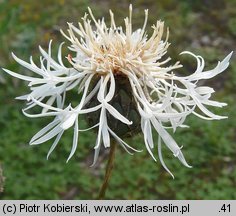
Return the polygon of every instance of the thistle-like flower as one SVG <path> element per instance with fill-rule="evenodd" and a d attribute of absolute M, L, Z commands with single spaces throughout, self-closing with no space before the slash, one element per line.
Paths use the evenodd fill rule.
<path fill-rule="evenodd" d="M 85 114 L 91 128 L 97 129 L 97 137 L 95 147 L 94 163 L 95 163 L 102 145 L 106 148 L 110 147 L 111 138 L 115 140 L 130 153 L 137 150 L 123 141 L 124 137 L 138 131 L 142 131 L 146 148 L 152 157 L 156 161 L 152 151 L 155 146 L 152 135 L 152 129 L 155 129 L 159 136 L 157 147 L 160 161 L 164 168 L 172 175 L 163 161 L 161 147 L 161 139 L 171 151 L 185 166 L 190 167 L 186 161 L 180 148 L 166 129 L 172 129 L 174 133 L 178 127 L 188 127 L 183 123 L 188 115 L 193 114 L 206 120 L 221 119 L 227 118 L 212 113 L 206 106 L 224 107 L 226 104 L 209 99 L 214 90 L 207 86 L 198 86 L 198 81 L 209 79 L 224 71 L 228 66 L 232 52 L 212 70 L 204 71 L 204 61 L 202 57 L 186 51 L 181 53 L 190 55 L 197 60 L 197 70 L 188 76 L 177 76 L 174 71 L 182 66 L 179 62 L 166 66 L 170 59 L 169 57 L 164 57 L 170 44 L 168 42 L 168 29 L 166 39 L 162 39 L 164 31 L 164 22 L 158 21 L 153 27 L 153 33 L 149 38 L 145 31 L 148 17 L 148 10 L 145 10 L 145 20 L 142 28 L 134 31 L 132 27 L 132 6 L 129 6 L 129 17 L 124 19 L 125 29 L 116 25 L 112 11 L 110 11 L 111 25 L 107 26 L 104 19 L 96 20 L 90 8 L 77 27 L 68 22 L 68 33 L 61 32 L 70 43 L 68 49 L 74 54 L 68 54 L 66 58 L 72 67 L 66 67 L 63 62 L 61 51 L 63 43 L 59 46 L 57 61 L 51 57 L 51 41 L 47 52 L 39 46 L 41 55 L 39 67 L 36 65 L 31 56 L 29 64 L 12 54 L 13 58 L 20 64 L 34 73 L 34 77 L 19 74 L 7 69 L 3 69 L 10 75 L 29 82 L 30 93 L 17 99 L 28 100 L 28 106 L 22 111 L 25 115 L 32 118 L 54 116 L 54 120 L 42 129 L 31 139 L 30 144 L 34 145 L 43 143 L 53 138 L 56 138 L 48 153 L 48 157 L 56 146 L 65 130 L 74 127 L 74 134 L 72 147 L 68 160 L 73 156 L 77 147 L 79 132 L 86 130 L 79 127 L 79 118 Z M 66 92 L 76 88 L 81 96 L 77 106 L 73 107 L 67 101 Z M 37 114 L 28 111 L 36 105 L 42 108 L 41 112 Z"/>

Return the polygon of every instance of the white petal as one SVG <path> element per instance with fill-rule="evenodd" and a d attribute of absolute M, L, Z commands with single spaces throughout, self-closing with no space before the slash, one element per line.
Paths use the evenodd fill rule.
<path fill-rule="evenodd" d="M 24 95 L 16 97 L 15 99 L 20 100 L 27 100 L 27 99 L 29 95 L 29 94 L 25 95 Z"/>
<path fill-rule="evenodd" d="M 55 127 L 49 132 L 38 139 L 34 141 L 31 143 L 29 144 L 33 145 L 37 145 L 45 142 L 54 137 L 58 134 L 64 130 L 60 127 L 60 124 L 59 124 Z"/>
<path fill-rule="evenodd" d="M 114 117 L 124 123 L 128 125 L 131 125 L 132 123 L 132 121 L 130 121 L 122 115 L 113 107 L 109 104 L 107 103 L 105 103 L 105 106 L 109 113 Z"/>
<path fill-rule="evenodd" d="M 47 160 L 48 160 L 50 155 L 53 151 L 57 145 L 59 141 L 60 140 L 62 135 L 63 135 L 64 131 L 61 131 L 57 136 L 49 151 L 47 155 Z"/>
<path fill-rule="evenodd" d="M 91 91 L 87 97 L 86 98 L 84 103 L 86 104 L 86 103 L 92 99 L 99 89 L 99 88 L 101 84 L 101 79 L 100 79 L 95 86 Z"/>
<path fill-rule="evenodd" d="M 78 117 L 75 122 L 74 133 L 73 139 L 73 143 L 71 151 L 69 156 L 67 160 L 67 162 L 69 161 L 74 154 L 76 150 L 78 142 L 78 130 L 79 132 L 78 127 Z"/>
<path fill-rule="evenodd" d="M 147 134 L 147 140 L 149 144 L 150 148 L 153 148 L 154 146 L 153 142 L 152 129 L 150 122 L 151 121 L 147 121 L 147 126 L 146 130 Z"/>
<path fill-rule="evenodd" d="M 96 124 L 88 128 L 84 129 L 80 129 L 78 130 L 82 132 L 90 130 L 100 125 L 99 124 L 99 123 Z"/>
<path fill-rule="evenodd" d="M 206 86 L 203 86 L 195 88 L 195 90 L 198 94 L 202 95 L 203 94 L 210 94 L 215 92 L 213 88 Z"/>
<path fill-rule="evenodd" d="M 36 114 L 30 114 L 25 112 L 25 111 L 28 107 L 26 109 L 22 110 L 23 114 L 28 117 L 31 118 L 45 117 L 48 116 L 57 116 L 58 114 L 58 112 L 51 112 Z"/>
<path fill-rule="evenodd" d="M 103 118 L 104 120 L 101 131 L 102 135 L 102 137 L 103 143 L 105 148 L 110 147 L 110 136 L 108 131 L 107 120 L 106 113 L 104 110 L 104 114 Z"/>
<path fill-rule="evenodd" d="M 174 180 L 174 176 L 171 172 L 167 167 L 164 162 L 162 155 L 161 144 L 161 138 L 162 137 L 158 136 L 158 153 L 160 161 L 163 167 L 172 177 Z"/>
<path fill-rule="evenodd" d="M 206 115 L 213 119 L 219 119 L 217 120 L 222 119 L 228 118 L 227 117 L 216 115 L 208 110 L 207 108 L 203 106 L 203 105 L 196 97 L 192 97 L 193 99 L 196 103 L 199 109 Z"/>
<path fill-rule="evenodd" d="M 56 100 L 56 96 L 54 96 L 56 95 L 52 96 L 47 100 L 46 104 L 51 106 L 54 102 Z M 46 113 L 48 110 L 47 108 L 43 108 L 42 113 Z"/>
<path fill-rule="evenodd" d="M 42 136 L 47 132 L 50 130 L 61 121 L 57 120 L 59 119 L 56 119 L 43 128 L 31 138 L 30 143 L 30 144 Z"/>
<path fill-rule="evenodd" d="M 102 106 L 102 104 L 100 104 L 91 108 L 83 109 L 79 111 L 80 114 L 84 114 L 94 112 L 101 108 Z"/>
<path fill-rule="evenodd" d="M 97 148 L 100 146 L 101 142 L 102 129 L 104 122 L 104 115 L 105 109 L 102 107 L 100 114 L 99 123 L 99 127 L 98 131 L 96 144 L 94 148 L 96 149 Z"/>
<path fill-rule="evenodd" d="M 73 126 L 78 116 L 78 113 L 70 113 L 69 116 L 66 116 L 66 119 L 63 123 L 62 121 L 61 127 L 63 130 L 67 130 L 69 128 Z"/>
<path fill-rule="evenodd" d="M 152 117 L 151 121 L 154 127 L 161 137 L 164 142 L 167 146 L 173 153 L 175 156 L 178 153 L 179 156 L 178 157 L 179 159 L 185 166 L 190 167 L 186 162 L 183 155 L 182 154 L 180 148 L 166 130 L 162 127 L 158 121 L 153 118 Z"/>
<path fill-rule="evenodd" d="M 79 105 L 74 109 L 78 111 L 81 110 L 84 105 L 85 101 L 88 91 L 91 80 L 92 79 L 94 75 L 92 74 L 91 74 L 86 81 L 84 85 L 84 89 L 82 97 L 79 104 Z"/>
<path fill-rule="evenodd" d="M 41 80 L 39 78 L 35 78 L 28 76 L 22 75 L 11 71 L 7 69 L 2 68 L 4 71 L 14 77 L 27 81 L 34 81 Z"/>
<path fill-rule="evenodd" d="M 153 154 L 150 148 L 147 136 L 147 122 L 144 123 L 144 128 L 143 132 L 144 136 L 144 141 L 146 148 L 153 159 L 155 162 L 156 160 L 156 159 Z"/>
<path fill-rule="evenodd" d="M 142 152 L 142 150 L 138 150 L 134 148 L 129 145 L 118 136 L 108 127 L 108 129 L 111 134 L 116 140 L 119 144 L 121 144 L 124 149 L 130 154 L 132 155 L 132 153 L 126 148 L 128 148 L 136 152 Z"/>
<path fill-rule="evenodd" d="M 35 73 L 40 75 L 43 76 L 45 75 L 42 69 L 41 69 L 37 67 L 33 64 L 30 64 L 20 59 L 13 53 L 12 54 L 12 55 L 15 61 L 18 62 L 18 63 L 31 71 L 35 72 Z"/>
<path fill-rule="evenodd" d="M 99 147 L 93 149 L 95 150 L 94 154 L 94 159 L 92 165 L 90 165 L 90 167 L 94 166 L 96 164 L 99 154 L 101 146 L 101 143 L 102 142 L 98 143 L 95 145 Z"/>
<path fill-rule="evenodd" d="M 30 99 L 35 103 L 40 106 L 49 110 L 50 110 L 59 111 L 57 112 L 63 111 L 61 109 L 53 107 L 49 105 L 43 103 L 38 100 L 34 99 L 36 98 L 31 97 Z"/>
<path fill-rule="evenodd" d="M 47 63 L 48 61 L 50 65 L 48 66 L 55 68 L 61 68 L 61 67 L 55 60 L 50 57 L 52 56 L 48 56 L 50 55 L 40 46 L 39 45 L 39 49 L 42 55 L 47 61 Z"/>
<path fill-rule="evenodd" d="M 183 164 L 184 165 L 189 168 L 191 168 L 193 167 L 189 165 L 186 161 L 184 157 L 182 152 L 181 151 L 180 149 L 177 153 L 177 156 L 178 158 Z"/>
<path fill-rule="evenodd" d="M 63 68 L 64 66 L 62 59 L 62 54 L 61 53 L 62 47 L 64 43 L 65 42 L 62 42 L 59 47 L 58 52 L 58 60 L 61 66 L 62 64 Z"/>
<path fill-rule="evenodd" d="M 106 102 L 108 102 L 113 98 L 115 91 L 115 83 L 114 74 L 113 76 L 112 72 L 110 72 L 110 88 L 108 93 L 105 98 Z"/>

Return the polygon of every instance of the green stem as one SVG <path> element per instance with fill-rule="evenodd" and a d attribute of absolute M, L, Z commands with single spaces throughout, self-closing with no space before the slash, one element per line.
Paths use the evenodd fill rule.
<path fill-rule="evenodd" d="M 107 187 L 108 187 L 109 179 L 110 179 L 114 164 L 115 155 L 116 143 L 114 140 L 112 140 L 109 154 L 108 163 L 107 163 L 105 175 L 103 183 L 99 193 L 98 199 L 100 200 L 104 199 Z"/>

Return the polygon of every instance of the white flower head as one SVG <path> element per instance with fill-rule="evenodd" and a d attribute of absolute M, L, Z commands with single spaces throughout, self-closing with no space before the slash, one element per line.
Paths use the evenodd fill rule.
<path fill-rule="evenodd" d="M 152 158 L 156 160 L 152 150 L 155 146 L 152 135 L 153 128 L 158 134 L 158 152 L 160 161 L 165 169 L 173 176 L 164 163 L 161 151 L 161 140 L 185 166 L 190 167 L 182 154 L 181 149 L 166 129 L 175 130 L 179 127 L 187 127 L 184 123 L 187 116 L 192 114 L 207 120 L 227 118 L 213 113 L 205 106 L 223 107 L 227 104 L 211 100 L 211 94 L 215 91 L 207 86 L 198 86 L 198 81 L 212 78 L 225 70 L 228 66 L 232 52 L 212 70 L 204 71 L 204 61 L 202 57 L 186 51 L 181 53 L 190 55 L 197 60 L 197 70 L 188 76 L 177 76 L 175 70 L 183 66 L 178 62 L 172 65 L 166 65 L 171 60 L 166 55 L 169 45 L 168 36 L 163 40 L 164 22 L 158 21 L 152 26 L 153 32 L 149 38 L 145 32 L 148 16 L 148 10 L 145 10 L 145 20 L 141 29 L 133 31 L 132 26 L 132 5 L 129 9 L 129 17 L 125 18 L 125 28 L 116 25 L 113 13 L 110 10 L 111 25 L 107 26 L 104 19 L 96 20 L 90 8 L 76 28 L 72 23 L 68 23 L 68 32 L 63 34 L 70 44 L 68 48 L 73 54 L 68 54 L 67 59 L 72 67 L 67 67 L 63 64 L 61 51 L 63 43 L 59 47 L 57 61 L 51 57 L 51 41 L 47 52 L 39 46 L 41 55 L 39 67 L 36 65 L 31 56 L 29 64 L 13 54 L 13 58 L 20 64 L 34 73 L 34 77 L 19 74 L 10 70 L 4 69 L 10 75 L 29 82 L 30 93 L 17 98 L 28 101 L 28 105 L 23 111 L 27 117 L 38 117 L 55 116 L 54 120 L 37 133 L 31 140 L 29 144 L 40 144 L 53 138 L 55 140 L 48 154 L 49 155 L 57 145 L 64 131 L 74 126 L 74 135 L 72 147 L 68 160 L 73 156 L 77 147 L 79 132 L 86 131 L 79 128 L 79 116 L 93 116 L 97 115 L 95 124 L 87 129 L 97 128 L 97 140 L 94 148 L 95 152 L 94 163 L 96 162 L 101 146 L 110 147 L 111 138 L 115 140 L 130 153 L 137 150 L 123 141 L 123 135 L 118 135 L 119 129 L 112 127 L 112 121 L 116 121 L 124 127 L 130 128 L 136 123 L 143 134 L 145 145 Z M 123 96 L 120 96 L 119 106 L 123 111 L 117 107 L 117 97 L 121 88 L 123 88 L 132 104 L 132 108 L 138 114 L 138 118 L 130 118 L 130 111 L 122 101 Z M 76 107 L 72 107 L 71 104 L 66 105 L 66 92 L 76 88 L 81 97 Z M 42 112 L 37 114 L 27 113 L 34 106 L 42 107 Z M 133 122 L 138 119 L 138 123 Z"/>

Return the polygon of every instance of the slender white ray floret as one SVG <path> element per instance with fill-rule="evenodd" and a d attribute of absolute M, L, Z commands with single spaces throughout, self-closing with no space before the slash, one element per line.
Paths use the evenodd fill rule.
<path fill-rule="evenodd" d="M 129 17 L 124 18 L 125 28 L 116 25 L 113 12 L 110 10 L 111 25 L 107 26 L 104 19 L 96 20 L 90 8 L 77 27 L 69 22 L 67 32 L 60 31 L 70 43 L 68 50 L 73 53 L 66 56 L 70 66 L 65 66 L 62 59 L 62 43 L 59 47 L 57 60 L 53 59 L 51 53 L 51 40 L 47 51 L 39 47 L 41 55 L 39 65 L 36 65 L 31 57 L 29 63 L 22 60 L 12 53 L 13 58 L 20 64 L 34 73 L 34 76 L 24 75 L 5 69 L 7 73 L 17 78 L 27 81 L 31 92 L 17 99 L 27 100 L 28 106 L 22 111 L 28 118 L 54 116 L 54 120 L 42 129 L 31 139 L 30 144 L 34 145 L 43 143 L 55 137 L 55 139 L 48 153 L 48 157 L 57 145 L 64 131 L 72 127 L 75 129 L 71 151 L 68 160 L 72 157 L 76 150 L 78 141 L 79 132 L 86 130 L 79 127 L 79 120 L 81 116 L 99 115 L 95 123 L 89 129 L 97 128 L 97 140 L 94 148 L 95 152 L 94 163 L 96 162 L 101 146 L 110 147 L 111 138 L 116 140 L 126 150 L 130 153 L 137 150 L 123 141 L 123 135 L 118 136 L 119 130 L 113 128 L 111 119 L 131 128 L 135 119 L 129 118 L 130 110 L 126 113 L 117 108 L 116 99 L 120 86 L 124 86 L 124 90 L 132 97 L 133 106 L 139 116 L 139 127 L 143 134 L 145 145 L 152 158 L 157 160 L 152 150 L 156 145 L 152 135 L 153 128 L 159 135 L 157 148 L 160 161 L 164 168 L 173 176 L 165 164 L 161 152 L 161 140 L 170 149 L 174 156 L 178 158 L 185 166 L 190 167 L 183 156 L 181 149 L 169 133 L 168 128 L 174 131 L 179 127 L 187 127 L 184 123 L 187 116 L 193 114 L 206 120 L 223 119 L 227 117 L 214 114 L 209 110 L 208 106 L 222 107 L 227 105 L 210 99 L 214 89 L 207 86 L 199 86 L 198 81 L 212 78 L 227 69 L 232 52 L 218 63 L 214 69 L 204 72 L 204 61 L 202 57 L 186 51 L 180 54 L 190 55 L 197 60 L 197 70 L 188 76 L 178 76 L 175 71 L 183 66 L 178 62 L 169 66 L 170 57 L 165 57 L 169 46 L 168 40 L 169 30 L 165 40 L 162 39 L 164 31 L 164 22 L 158 21 L 152 26 L 153 32 L 149 38 L 146 32 L 146 28 L 149 10 L 145 10 L 145 19 L 142 28 L 133 31 L 132 24 L 132 5 L 129 9 Z M 75 88 L 82 97 L 73 108 L 65 93 Z M 41 107 L 41 112 L 37 114 L 28 111 L 36 106 Z M 121 102 L 120 107 L 127 106 Z"/>

